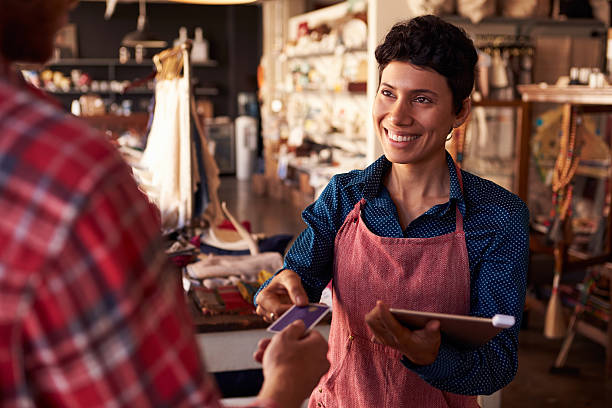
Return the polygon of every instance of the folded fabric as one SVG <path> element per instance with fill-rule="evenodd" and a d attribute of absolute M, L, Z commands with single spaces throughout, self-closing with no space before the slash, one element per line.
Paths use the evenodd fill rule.
<path fill-rule="evenodd" d="M 222 286 L 215 289 L 218 295 L 224 303 L 224 310 L 226 313 L 251 314 L 255 312 L 254 307 L 252 303 L 248 303 L 242 296 L 238 288 L 232 285 Z"/>
<path fill-rule="evenodd" d="M 229 220 L 225 219 L 216 227 L 220 229 L 236 230 L 232 223 Z M 251 231 L 251 225 L 250 221 L 245 220 L 240 223 L 250 234 Z"/>
<path fill-rule="evenodd" d="M 233 275 L 244 276 L 251 276 L 256 277 L 261 269 L 272 270 L 277 270 L 283 265 L 283 257 L 277 252 L 265 252 L 255 255 L 224 256 L 222 255 L 203 255 L 199 256 L 199 261 L 185 266 L 189 277 L 201 279 L 217 277 L 225 277 Z"/>
<path fill-rule="evenodd" d="M 210 289 L 202 287 L 193 287 L 192 290 L 193 298 L 196 304 L 201 311 L 205 315 L 217 315 L 223 313 L 224 309 L 224 305 L 214 289 Z"/>
<path fill-rule="evenodd" d="M 250 253 L 246 242 L 240 241 L 235 242 L 230 245 L 217 246 L 207 239 L 201 239 L 200 248 L 201 252 L 206 254 L 229 255 L 246 255 Z M 287 234 L 279 234 L 259 240 L 258 245 L 260 253 L 267 252 L 276 252 L 283 254 L 294 236 Z"/>
<path fill-rule="evenodd" d="M 253 304 L 253 297 L 259 288 L 260 285 L 257 282 L 253 283 L 238 281 L 235 285 L 238 289 L 241 295 L 246 302 L 251 305 Z"/>

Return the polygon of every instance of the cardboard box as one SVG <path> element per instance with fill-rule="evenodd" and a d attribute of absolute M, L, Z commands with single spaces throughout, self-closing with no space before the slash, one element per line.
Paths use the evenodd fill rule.
<path fill-rule="evenodd" d="M 272 178 L 266 177 L 267 194 L 271 197 L 276 200 L 282 200 L 283 196 L 283 185 L 281 180 L 277 178 Z"/>
<path fill-rule="evenodd" d="M 266 157 L 265 160 L 265 174 L 266 178 L 273 179 L 278 179 L 278 161 L 270 157 Z"/>
<path fill-rule="evenodd" d="M 300 172 L 298 176 L 298 182 L 300 191 L 307 192 L 311 189 L 310 182 L 309 184 L 310 176 L 308 173 L 304 172 Z"/>
<path fill-rule="evenodd" d="M 253 193 L 258 196 L 265 196 L 267 192 L 267 181 L 265 175 L 260 173 L 256 173 L 251 176 L 251 188 Z"/>
<path fill-rule="evenodd" d="M 291 199 L 293 206 L 302 211 L 314 201 L 314 194 L 306 193 L 298 189 L 293 189 L 291 192 Z"/>

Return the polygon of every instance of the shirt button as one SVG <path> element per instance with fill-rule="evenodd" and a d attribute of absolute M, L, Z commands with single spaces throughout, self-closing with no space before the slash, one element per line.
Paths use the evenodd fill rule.
<path fill-rule="evenodd" d="M 319 401 L 317 404 L 318 407 L 321 407 L 322 405 Z"/>
<path fill-rule="evenodd" d="M 322 388 L 319 388 L 318 390 L 321 394 L 323 390 L 322 389 Z"/>
<path fill-rule="evenodd" d="M 349 335 L 348 338 L 349 341 L 352 341 L 354 339 L 353 335 Z"/>
<path fill-rule="evenodd" d="M 353 220 L 354 223 L 357 223 L 358 219 L 356 216 Z"/>

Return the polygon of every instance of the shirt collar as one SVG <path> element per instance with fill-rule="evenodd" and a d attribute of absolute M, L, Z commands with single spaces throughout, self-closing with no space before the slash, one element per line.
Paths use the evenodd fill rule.
<path fill-rule="evenodd" d="M 370 200 L 374 199 L 378 196 L 383 185 L 383 178 L 391 167 L 391 162 L 383 155 L 363 171 L 363 177 L 355 182 L 363 182 L 364 186 L 363 195 L 366 200 Z M 465 216 L 466 207 L 463 193 L 460 186 L 455 163 L 451 155 L 446 150 L 446 158 L 450 179 L 449 203 L 444 207 L 443 213 L 454 207 L 449 204 L 455 202 L 463 216 Z"/>

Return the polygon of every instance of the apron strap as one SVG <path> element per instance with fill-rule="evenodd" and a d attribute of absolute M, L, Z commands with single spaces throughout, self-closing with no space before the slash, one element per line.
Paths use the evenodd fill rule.
<path fill-rule="evenodd" d="M 460 232 L 461 234 L 463 231 L 463 216 L 460 211 L 456 202 L 455 201 L 456 213 L 456 232 Z M 461 170 L 457 164 L 455 162 L 455 167 L 461 193 L 463 194 L 464 190 L 463 189 L 463 182 L 462 177 Z"/>

